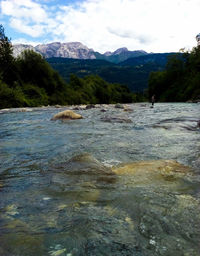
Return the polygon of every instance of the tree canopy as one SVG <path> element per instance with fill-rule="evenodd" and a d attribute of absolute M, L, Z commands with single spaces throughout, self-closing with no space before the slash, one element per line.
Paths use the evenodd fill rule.
<path fill-rule="evenodd" d="M 181 54 L 177 54 L 169 58 L 168 62 L 164 71 L 153 72 L 150 74 L 148 90 L 150 96 L 155 94 L 158 101 L 175 102 L 196 101 L 194 100 L 200 99 L 200 46 L 194 48 L 189 54 L 188 52 Z"/>

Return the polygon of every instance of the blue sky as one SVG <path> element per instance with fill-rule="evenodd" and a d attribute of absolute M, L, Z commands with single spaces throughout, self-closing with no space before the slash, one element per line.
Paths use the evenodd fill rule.
<path fill-rule="evenodd" d="M 62 0 L 0 0 L 0 23 L 3 24 L 7 36 L 10 37 L 13 43 L 25 43 L 34 45 L 56 41 L 65 42 L 80 42 L 93 49 L 100 52 L 113 51 L 121 47 L 126 47 L 130 50 L 144 50 L 148 52 L 161 52 L 178 51 L 182 48 L 190 49 L 196 45 L 195 36 L 200 32 L 199 21 L 200 0 Z"/>

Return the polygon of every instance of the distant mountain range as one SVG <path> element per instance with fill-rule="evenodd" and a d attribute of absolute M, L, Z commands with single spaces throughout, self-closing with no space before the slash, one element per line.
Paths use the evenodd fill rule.
<path fill-rule="evenodd" d="M 56 43 L 44 44 L 34 46 L 21 44 L 13 45 L 14 55 L 16 56 L 26 49 L 30 49 L 44 56 L 52 67 L 59 72 L 62 77 L 69 83 L 70 74 L 75 74 L 79 77 L 84 77 L 88 75 L 98 75 L 108 82 L 111 83 L 118 83 L 126 85 L 130 88 L 131 91 L 138 92 L 144 91 L 148 85 L 149 74 L 154 71 L 164 70 L 168 57 L 175 53 L 148 53 L 142 50 L 136 51 L 130 51 L 126 48 L 120 48 L 113 52 L 106 52 L 102 54 L 91 49 L 79 42 L 66 43 L 54 42 Z"/>
<path fill-rule="evenodd" d="M 13 48 L 14 56 L 18 56 L 22 51 L 29 49 L 41 54 L 42 55 L 46 58 L 59 57 L 63 58 L 84 59 L 97 59 L 106 60 L 115 63 L 119 63 L 119 62 L 127 60 L 129 58 L 147 55 L 148 53 L 142 50 L 132 51 L 130 51 L 126 48 L 120 48 L 113 52 L 106 52 L 102 54 L 91 49 L 79 42 L 63 43 L 57 42 L 53 42 L 55 43 L 45 44 L 41 44 L 34 47 L 32 45 L 18 44 L 13 45 Z"/>

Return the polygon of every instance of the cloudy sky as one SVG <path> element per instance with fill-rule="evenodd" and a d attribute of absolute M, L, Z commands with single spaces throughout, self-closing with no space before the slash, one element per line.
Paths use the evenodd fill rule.
<path fill-rule="evenodd" d="M 121 47 L 126 47 L 130 50 L 144 50 L 148 52 L 161 52 L 178 51 L 182 48 L 190 49 L 196 45 L 195 37 L 200 31 L 200 21 L 199 17 L 200 7 L 200 0 L 0 0 L 0 24 L 3 24 L 7 36 L 10 37 L 13 43 L 28 43 L 33 45 L 57 41 L 64 42 L 80 42 L 93 49 L 102 53 L 106 51 L 113 51 Z"/>

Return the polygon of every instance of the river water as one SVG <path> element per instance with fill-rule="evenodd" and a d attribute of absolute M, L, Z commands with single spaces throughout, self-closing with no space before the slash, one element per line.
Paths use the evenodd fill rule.
<path fill-rule="evenodd" d="M 66 108 L 47 107 L 41 108 L 0 110 L 0 255 L 5 256 L 71 256 L 86 255 L 97 256 L 101 255 L 172 256 L 200 256 L 200 129 L 196 126 L 200 116 L 200 104 L 184 103 L 157 103 L 153 109 L 149 104 L 128 104 L 129 111 L 105 105 L 86 110 L 76 110 L 84 119 L 69 121 L 51 121 L 52 116 Z M 122 174 L 112 169 L 133 162 L 142 164 L 140 173 Z M 163 163 L 169 165 L 165 167 L 176 172 L 167 178 L 154 177 L 154 170 L 161 170 Z M 184 175 L 176 176 L 178 172 L 184 168 Z M 152 169 L 147 172 L 146 168 Z"/>

